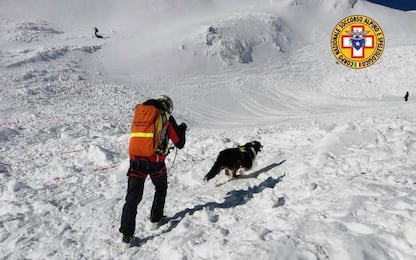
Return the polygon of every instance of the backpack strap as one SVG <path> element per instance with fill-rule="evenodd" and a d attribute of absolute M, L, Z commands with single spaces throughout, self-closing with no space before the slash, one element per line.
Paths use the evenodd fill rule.
<path fill-rule="evenodd" d="M 169 151 L 168 142 L 169 141 L 167 133 L 168 131 L 169 122 L 170 114 L 166 112 L 162 111 L 161 110 L 159 121 L 160 119 L 159 125 L 160 129 L 157 130 L 160 131 L 160 140 L 159 140 L 157 153 L 163 155 L 167 155 Z"/>

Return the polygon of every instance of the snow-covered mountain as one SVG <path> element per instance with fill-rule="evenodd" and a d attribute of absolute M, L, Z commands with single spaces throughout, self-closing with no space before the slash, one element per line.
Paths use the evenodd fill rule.
<path fill-rule="evenodd" d="M 179 0 L 101 1 L 5 0 L 0 2 L 0 255 L 4 259 L 354 259 L 416 259 L 416 158 L 415 74 L 416 57 L 416 13 L 392 9 L 361 0 L 227 0 Z M 165 211 L 169 222 L 156 231 L 150 230 L 148 217 L 153 197 L 153 185 L 147 180 L 143 200 L 138 208 L 136 235 L 140 243 L 126 250 L 120 250 L 119 222 L 126 189 L 126 172 L 129 164 L 127 150 L 131 119 L 135 104 L 165 93 L 173 98 L 175 119 L 189 125 L 186 147 L 168 156 L 169 186 Z M 337 64 L 330 47 L 330 34 L 338 21 L 354 13 L 373 17 L 384 30 L 386 45 L 382 58 L 374 65 L 363 70 L 353 70 Z M 252 170 L 244 173 L 248 177 L 230 181 L 222 174 L 206 184 L 203 180 L 220 150 L 258 139 L 264 146 Z M 94 37 L 93 27 L 98 27 L 102 39 Z M 409 102 L 402 102 L 406 91 L 410 92 Z"/>

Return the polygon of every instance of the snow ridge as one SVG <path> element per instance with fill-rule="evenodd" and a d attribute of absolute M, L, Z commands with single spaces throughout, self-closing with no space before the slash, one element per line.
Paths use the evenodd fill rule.
<path fill-rule="evenodd" d="M 257 47 L 262 47 L 272 52 L 286 52 L 290 46 L 290 42 L 288 34 L 289 30 L 280 18 L 274 15 L 259 13 L 258 14 L 248 13 L 230 17 L 218 23 L 209 27 L 206 33 L 206 43 L 208 46 L 207 54 L 211 56 L 218 56 L 226 66 L 230 66 L 236 62 L 243 63 L 249 63 L 253 61 L 253 52 L 255 52 Z"/>

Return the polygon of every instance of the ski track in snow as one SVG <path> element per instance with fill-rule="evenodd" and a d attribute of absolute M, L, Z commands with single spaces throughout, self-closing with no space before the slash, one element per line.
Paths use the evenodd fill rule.
<path fill-rule="evenodd" d="M 251 259 L 255 257 L 259 259 L 416 259 L 416 174 L 416 129 L 415 102 L 402 103 L 390 98 L 378 99 L 377 90 L 363 90 L 370 99 L 357 99 L 358 87 L 352 98 L 342 95 L 346 88 L 342 82 L 351 78 L 352 72 L 339 80 L 335 74 L 326 78 L 319 93 L 315 92 L 324 66 L 309 67 L 307 57 L 282 66 L 267 65 L 245 70 L 232 69 L 212 76 L 198 75 L 176 79 L 171 88 L 163 88 L 169 80 L 161 79 L 155 83 L 157 89 L 149 89 L 152 83 L 145 79 L 138 84 L 124 84 L 105 79 L 94 65 L 86 72 L 83 63 L 106 46 L 95 39 L 68 35 L 43 22 L 24 22 L 10 27 L 9 38 L 1 42 L 17 41 L 16 45 L 5 46 L 0 52 L 1 94 L 0 115 L 0 257 L 8 259 Z M 153 185 L 147 179 L 136 222 L 136 245 L 124 250 L 120 249 L 119 223 L 126 190 L 127 148 L 133 105 L 162 90 L 175 97 L 175 118 L 189 123 L 186 148 L 178 151 L 174 165 L 172 153 L 167 160 L 169 186 L 165 212 L 169 221 L 158 230 L 151 232 L 148 218 L 153 196 Z M 253 140 L 261 141 L 265 148 L 259 155 L 252 170 L 242 173 L 247 177 L 229 181 L 223 173 L 206 184 L 202 179 L 213 163 L 219 151 Z M 413 46 L 394 47 L 406 55 L 414 54 Z M 343 86 L 331 97 L 337 82 Z M 411 68 L 403 68 L 399 73 L 406 76 Z M 394 81 L 394 76 L 386 76 L 386 84 Z M 358 78 L 358 84 L 374 79 Z M 52 39 L 53 44 L 43 45 L 44 41 Z M 391 60 L 386 66 L 392 66 L 398 60 Z M 308 54 L 309 48 L 298 50 Z"/>

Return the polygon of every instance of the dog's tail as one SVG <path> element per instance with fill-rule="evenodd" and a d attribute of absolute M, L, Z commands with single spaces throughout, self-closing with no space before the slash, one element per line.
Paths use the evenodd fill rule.
<path fill-rule="evenodd" d="M 216 161 L 210 171 L 205 175 L 204 180 L 207 181 L 208 181 L 217 175 L 221 170 L 221 165 Z"/>

